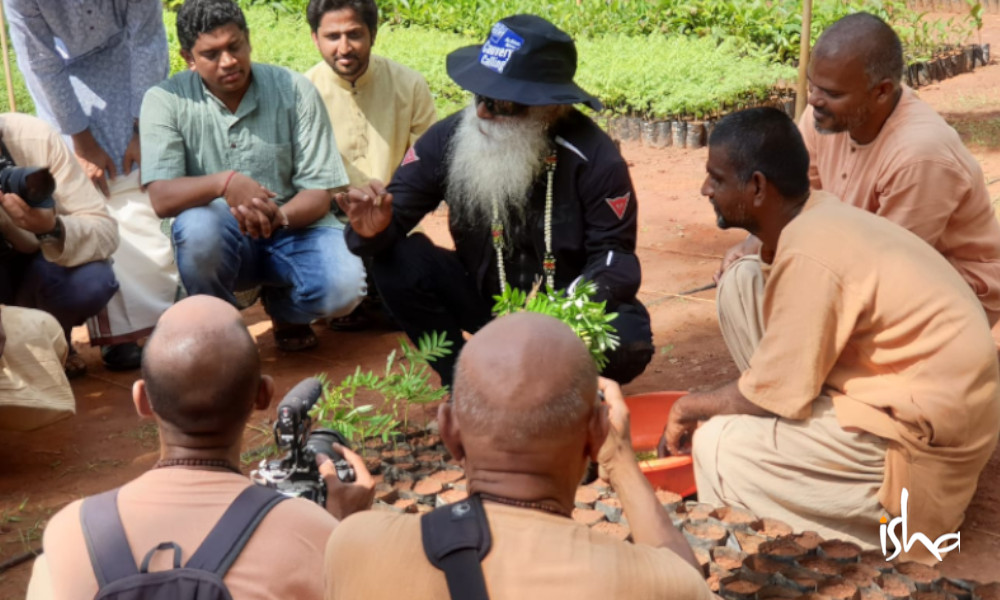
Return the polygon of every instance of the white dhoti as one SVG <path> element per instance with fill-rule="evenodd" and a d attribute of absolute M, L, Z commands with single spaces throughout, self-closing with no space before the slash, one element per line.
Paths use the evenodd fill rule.
<path fill-rule="evenodd" d="M 120 286 L 119 290 L 103 310 L 87 321 L 91 345 L 109 345 L 135 341 L 150 334 L 160 315 L 175 301 L 179 279 L 174 259 L 171 241 L 163 232 L 160 219 L 153 210 L 147 193 L 141 190 L 138 170 L 127 175 L 123 175 L 110 182 L 111 196 L 106 204 L 119 225 L 120 243 L 112 258 L 114 272 Z"/>
<path fill-rule="evenodd" d="M 782 418 L 733 415 L 713 417 L 696 431 L 693 443 L 694 464 L 699 500 L 710 504 L 738 506 L 761 516 L 782 520 L 797 530 L 816 531 L 825 537 L 853 541 L 867 548 L 878 547 L 879 518 L 886 513 L 877 498 L 884 479 L 886 441 L 872 434 L 848 431 L 840 427 L 830 398 L 822 395 L 813 402 L 811 417 L 800 422 Z M 742 258 L 728 269 L 719 284 L 717 305 L 722 333 L 735 361 L 742 371 L 746 369 L 764 331 L 762 302 L 765 279 L 758 256 Z"/>
<path fill-rule="evenodd" d="M 53 316 L 43 311 L 3 305 L 0 309 L 0 318 L 6 337 L 5 347 L 0 357 L 0 430 L 26 431 L 37 428 L 75 413 L 75 400 L 63 368 L 68 351 L 68 345 L 62 328 Z"/>

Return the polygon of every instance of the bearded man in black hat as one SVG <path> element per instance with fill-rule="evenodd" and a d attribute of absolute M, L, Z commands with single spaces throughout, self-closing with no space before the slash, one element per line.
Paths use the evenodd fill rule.
<path fill-rule="evenodd" d="M 577 56 L 573 39 L 547 21 L 534 15 L 514 15 L 495 23 L 485 44 L 458 49 L 448 56 L 446 69 L 455 82 L 474 94 L 472 104 L 431 127 L 406 154 L 387 189 L 378 181 L 335 197 L 351 221 L 345 233 L 349 249 L 360 256 L 373 256 L 372 275 L 389 310 L 413 341 L 428 332 L 444 332 L 456 346 L 453 355 L 432 363 L 446 385 L 451 383 L 454 360 L 463 342 L 462 331 L 475 332 L 491 319 L 492 299 L 506 284 L 528 291 L 537 280 L 555 289 L 567 289 L 586 279 L 597 284 L 597 300 L 606 302 L 622 344 L 611 353 L 603 375 L 624 384 L 642 373 L 653 353 L 649 314 L 636 297 L 641 281 L 640 265 L 635 253 L 637 205 L 626 163 L 612 141 L 591 119 L 572 107 L 579 102 L 599 111 L 601 103 L 573 82 Z M 418 222 L 443 201 L 449 205 L 449 223 L 456 250 L 437 247 L 423 234 L 408 235 Z"/>

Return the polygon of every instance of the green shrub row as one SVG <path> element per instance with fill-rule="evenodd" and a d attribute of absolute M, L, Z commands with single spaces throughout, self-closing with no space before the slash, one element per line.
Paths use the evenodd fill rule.
<path fill-rule="evenodd" d="M 384 0 L 380 4 L 383 21 L 407 26 L 420 25 L 467 34 L 481 36 L 492 23 L 507 15 L 518 13 L 541 14 L 576 38 L 595 37 L 611 34 L 642 37 L 657 34 L 708 37 L 719 39 L 733 38 L 740 44 L 768 50 L 780 61 L 792 60 L 797 56 L 802 20 L 802 0 L 775 2 L 771 0 L 742 0 L 738 2 L 723 2 L 715 0 Z M 884 14 L 882 3 L 868 0 L 814 0 L 813 30 L 818 32 L 843 15 L 866 7 Z"/>
<path fill-rule="evenodd" d="M 797 72 L 790 66 L 772 63 L 764 54 L 748 55 L 743 53 L 736 41 L 717 42 L 710 38 L 667 37 L 660 35 L 641 37 L 613 35 L 599 40 L 584 40 L 579 43 L 580 65 L 577 80 L 580 85 L 600 98 L 608 109 L 616 113 L 634 113 L 650 118 L 662 118 L 680 115 L 705 116 L 726 105 L 732 106 L 767 97 L 778 80 L 793 80 Z"/>
<path fill-rule="evenodd" d="M 660 35 L 630 36 L 616 34 L 578 41 L 579 67 L 576 80 L 581 86 L 602 99 L 609 110 L 619 113 L 636 113 L 656 118 L 682 114 L 705 114 L 724 104 L 735 104 L 750 96 L 758 98 L 764 97 L 779 78 L 794 78 L 794 69 L 772 63 L 764 52 L 748 54 L 736 41 L 718 42 L 711 38 L 668 37 Z M 387 27 L 380 29 L 374 51 L 417 70 L 428 80 L 440 117 L 449 114 L 468 102 L 468 95 L 452 82 L 445 71 L 445 55 L 460 46 L 478 43 L 479 38 L 414 26 L 409 28 Z M 309 28 L 302 17 L 251 6 L 246 11 L 255 61 L 284 65 L 296 71 L 305 71 L 321 59 L 310 38 Z M 177 49 L 172 14 L 166 14 L 174 71 L 185 68 Z"/>
<path fill-rule="evenodd" d="M 388 24 L 381 29 L 375 51 L 420 71 L 429 81 L 440 115 L 448 114 L 463 105 L 468 97 L 446 76 L 444 55 L 459 46 L 481 42 L 491 22 L 511 12 L 538 12 L 578 36 L 580 64 L 577 80 L 582 86 L 599 96 L 611 112 L 640 114 L 652 118 L 709 113 L 724 105 L 737 105 L 764 97 L 780 78 L 795 79 L 789 65 L 774 60 L 797 44 L 800 2 L 776 3 L 771 0 L 747 0 L 739 3 L 708 0 L 406 0 L 382 0 L 383 18 Z M 304 72 L 319 60 L 304 19 L 305 0 L 240 0 L 245 5 L 256 60 L 283 65 Z M 891 18 L 905 37 L 926 39 L 919 49 L 926 55 L 933 46 L 971 31 L 961 28 L 968 19 L 930 25 L 900 3 L 875 0 L 815 0 L 815 33 L 846 12 L 863 7 Z M 186 68 L 177 48 L 174 12 L 167 11 L 165 19 L 171 50 L 171 72 Z M 14 76 L 19 111 L 34 111 L 18 73 Z M 664 35 L 665 30 L 686 35 Z"/>
<path fill-rule="evenodd" d="M 490 25 L 509 14 L 526 13 L 543 15 L 576 38 L 593 38 L 611 34 L 641 37 L 657 34 L 708 37 L 731 40 L 740 47 L 764 51 L 780 62 L 794 62 L 798 55 L 802 20 L 803 0 L 745 0 L 725 2 L 717 0 L 379 0 L 382 23 L 403 27 L 420 26 L 482 39 Z M 969 13 L 941 23 L 929 24 L 921 21 L 924 14 L 908 7 L 904 0 L 813 0 L 811 34 L 813 40 L 829 25 L 846 14 L 863 10 L 879 15 L 896 26 L 912 59 L 922 58 L 941 45 L 967 43 L 975 27 L 981 24 L 982 0 L 967 0 Z M 266 6 L 282 14 L 304 14 L 308 0 L 238 0 L 245 8 Z M 164 0 L 167 6 L 180 5 L 183 0 Z"/>

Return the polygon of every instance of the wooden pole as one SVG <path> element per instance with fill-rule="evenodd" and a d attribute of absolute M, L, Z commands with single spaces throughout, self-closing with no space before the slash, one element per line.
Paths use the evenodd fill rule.
<path fill-rule="evenodd" d="M 9 106 L 11 112 L 16 112 L 16 106 L 8 47 L 6 25 L 2 2 L 0 2 L 0 45 L 2 45 L 2 56 Z"/>
<path fill-rule="evenodd" d="M 805 109 L 808 95 L 807 66 L 809 61 L 811 40 L 812 0 L 803 0 L 803 10 L 798 75 L 798 80 L 795 110 L 795 116 L 796 122 L 800 118 Z"/>

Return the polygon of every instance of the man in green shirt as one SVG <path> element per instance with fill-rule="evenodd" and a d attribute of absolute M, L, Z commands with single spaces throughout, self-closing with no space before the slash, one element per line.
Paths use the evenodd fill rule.
<path fill-rule="evenodd" d="M 330 213 L 331 193 L 345 188 L 348 183 L 324 105 L 314 87 L 303 76 L 276 66 L 251 63 L 249 32 L 242 12 L 233 0 L 187 0 L 177 15 L 177 28 L 182 54 L 190 68 L 149 90 L 144 99 L 139 124 L 143 159 L 142 182 L 148 186 L 152 205 L 160 217 L 176 217 L 171 230 L 181 279 L 189 294 L 209 294 L 236 303 L 235 291 L 261 286 L 264 305 L 273 322 L 276 341 L 282 350 L 302 350 L 317 344 L 310 321 L 348 314 L 366 294 L 365 274 L 360 260 L 346 250 L 341 226 Z"/>

